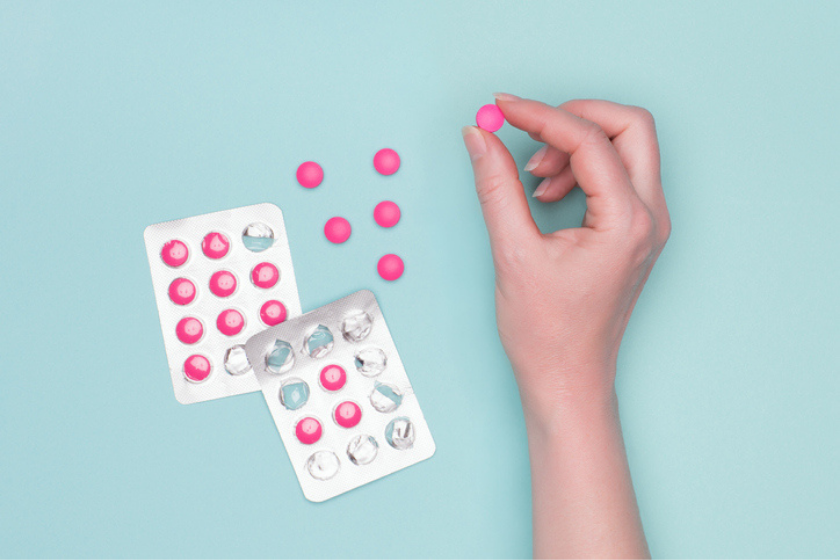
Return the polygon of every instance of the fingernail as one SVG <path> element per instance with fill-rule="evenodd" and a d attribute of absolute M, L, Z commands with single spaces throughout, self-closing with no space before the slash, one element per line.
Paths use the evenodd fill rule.
<path fill-rule="evenodd" d="M 550 178 L 545 178 L 538 186 L 533 193 L 531 197 L 538 197 L 545 193 L 550 183 Z"/>
<path fill-rule="evenodd" d="M 466 148 L 472 161 L 475 161 L 485 154 L 487 148 L 486 143 L 482 135 L 476 127 L 472 126 L 466 126 L 462 128 L 462 133 Z"/>
<path fill-rule="evenodd" d="M 544 146 L 533 155 L 523 169 L 527 172 L 530 172 L 538 167 L 545 155 L 547 150 L 547 146 Z"/>
<path fill-rule="evenodd" d="M 511 94 L 503 93 L 494 93 L 493 96 L 498 101 L 517 101 L 521 99 L 520 97 Z"/>

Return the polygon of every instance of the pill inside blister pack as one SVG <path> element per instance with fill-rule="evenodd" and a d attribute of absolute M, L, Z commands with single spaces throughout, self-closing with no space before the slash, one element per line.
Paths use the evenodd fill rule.
<path fill-rule="evenodd" d="M 255 333 L 300 314 L 300 305 L 282 213 L 274 204 L 259 204 L 150 226 L 144 234 L 173 387 L 178 401 L 187 404 L 255 391 L 260 389 L 245 353 L 244 342 Z"/>
<path fill-rule="evenodd" d="M 246 342 L 246 353 L 291 460 L 304 494 L 310 501 L 322 501 L 428 458 L 434 453 L 435 445 L 403 365 L 375 297 L 368 291 L 361 291 L 301 316 L 293 318 L 254 335 Z"/>

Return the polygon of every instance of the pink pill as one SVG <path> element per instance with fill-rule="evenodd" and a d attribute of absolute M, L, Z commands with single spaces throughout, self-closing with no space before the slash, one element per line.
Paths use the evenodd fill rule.
<path fill-rule="evenodd" d="M 400 166 L 400 156 L 392 149 L 386 148 L 378 151 L 375 155 L 373 161 L 376 171 L 383 175 L 391 175 L 397 172 Z"/>
<path fill-rule="evenodd" d="M 332 391 L 337 391 L 345 385 L 347 377 L 345 371 L 341 366 L 332 364 L 323 368 L 320 373 L 320 383 L 325 390 Z"/>
<path fill-rule="evenodd" d="M 210 278 L 209 287 L 213 294 L 219 297 L 228 297 L 235 292 L 237 284 L 236 278 L 230 271 L 222 270 L 214 273 Z"/>
<path fill-rule="evenodd" d="M 310 445 L 316 442 L 321 438 L 322 432 L 322 427 L 319 421 L 312 417 L 305 417 L 297 423 L 295 431 L 297 437 L 302 444 Z"/>
<path fill-rule="evenodd" d="M 404 271 L 404 264 L 402 259 L 398 256 L 394 254 L 387 254 L 378 261 L 377 269 L 380 276 L 384 279 L 390 281 L 394 281 L 401 277 Z"/>
<path fill-rule="evenodd" d="M 312 161 L 308 161 L 301 164 L 298 168 L 296 173 L 296 177 L 300 185 L 309 189 L 314 188 L 321 184 L 324 175 L 322 167 L 317 163 Z"/>
<path fill-rule="evenodd" d="M 185 278 L 176 278 L 170 285 L 168 291 L 171 301 L 178 305 L 186 305 L 192 302 L 196 295 L 196 289 L 194 284 L 189 280 Z"/>
<path fill-rule="evenodd" d="M 227 309 L 222 311 L 217 318 L 217 327 L 219 331 L 228 336 L 233 336 L 241 332 L 244 326 L 244 319 L 241 313 L 233 309 Z"/>
<path fill-rule="evenodd" d="M 226 236 L 217 232 L 211 232 L 205 236 L 202 242 L 202 250 L 207 257 L 213 259 L 219 259 L 225 256 L 228 252 L 230 248 L 230 242 Z"/>
<path fill-rule="evenodd" d="M 186 245 L 181 240 L 171 240 L 164 244 L 161 254 L 162 259 L 166 265 L 175 268 L 181 266 L 187 261 L 189 253 Z"/>
<path fill-rule="evenodd" d="M 488 104 L 481 107 L 478 111 L 476 117 L 476 121 L 478 126 L 483 129 L 490 132 L 495 132 L 501 128 L 504 123 L 504 117 L 499 107 L 493 104 Z"/>
<path fill-rule="evenodd" d="M 273 326 L 285 321 L 287 315 L 287 311 L 284 305 L 280 302 L 276 300 L 269 300 L 263 304 L 260 310 L 260 316 L 262 321 L 269 326 Z"/>
<path fill-rule="evenodd" d="M 266 289 L 273 287 L 278 282 L 280 275 L 279 271 L 275 265 L 267 262 L 264 262 L 257 265 L 252 269 L 251 276 L 252 281 L 255 286 Z"/>
<path fill-rule="evenodd" d="M 336 407 L 334 415 L 335 421 L 341 426 L 345 428 L 350 428 L 355 426 L 360 422 L 362 414 L 360 407 L 355 403 L 351 401 L 346 401 L 341 403 Z"/>
<path fill-rule="evenodd" d="M 184 317 L 176 324 L 176 335 L 181 342 L 185 344 L 193 344 L 200 340 L 203 334 L 203 327 L 201 322 L 197 319 L 193 317 Z"/>
<path fill-rule="evenodd" d="M 374 218 L 377 224 L 383 227 L 389 228 L 394 226 L 400 221 L 401 213 L 399 206 L 395 203 L 391 201 L 385 201 L 378 203 L 374 210 Z"/>
<path fill-rule="evenodd" d="M 327 221 L 324 227 L 324 234 L 329 241 L 336 244 L 344 243 L 350 237 L 352 230 L 350 223 L 345 218 L 339 217 L 333 217 Z"/>
<path fill-rule="evenodd" d="M 211 371 L 211 366 L 209 360 L 204 356 L 196 354 L 187 358 L 184 364 L 184 372 L 185 376 L 189 381 L 196 382 L 202 382 L 208 377 Z"/>

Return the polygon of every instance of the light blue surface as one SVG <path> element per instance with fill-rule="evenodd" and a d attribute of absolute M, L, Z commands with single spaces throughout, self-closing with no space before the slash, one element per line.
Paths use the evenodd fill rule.
<path fill-rule="evenodd" d="M 519 557 L 531 554 L 529 475 L 521 407 L 494 325 L 492 264 L 459 128 L 498 90 L 555 102 L 591 96 L 646 106 L 657 118 L 674 233 L 639 303 L 622 348 L 618 386 L 628 450 L 648 538 L 654 555 L 671 557 L 840 556 L 839 268 L 840 130 L 840 3 L 705 2 L 701 3 L 402 3 L 0 3 L 0 330 L 0 556 Z M 305 502 L 260 394 L 182 407 L 173 398 L 142 239 L 148 224 L 266 201 L 277 203 L 285 212 L 303 307 L 306 311 L 364 287 L 377 293 L 436 440 L 433 459 L 321 505 Z M 583 197 L 575 191 L 566 202 L 533 208 L 543 227 L 575 224 L 583 213 Z M 327 171 L 323 185 L 311 192 L 294 184 L 294 167 L 305 159 L 317 159 Z M 333 247 L 322 238 L 322 224 L 335 213 L 349 218 L 355 229 L 348 244 Z M 390 285 L 375 276 L 376 258 L 393 250 L 406 259 L 406 276 Z M 391 232 L 374 226 L 371 209 L 385 197 L 401 204 L 404 220 Z M 404 165 L 393 178 L 374 174 L 370 158 L 384 145 L 399 150 Z M 522 165 L 538 145 L 507 126 L 500 133 Z"/>

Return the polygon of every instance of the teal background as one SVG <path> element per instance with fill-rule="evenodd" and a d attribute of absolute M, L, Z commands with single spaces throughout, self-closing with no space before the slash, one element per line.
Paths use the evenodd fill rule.
<path fill-rule="evenodd" d="M 556 103 L 583 96 L 646 106 L 657 118 L 673 235 L 645 290 L 623 343 L 617 382 L 630 461 L 650 548 L 659 557 L 840 557 L 840 419 L 837 351 L 840 334 L 838 130 L 840 126 L 840 3 L 706 2 L 701 3 L 425 2 L 401 3 L 54 3 L 0 2 L 0 365 L 0 555 L 80 557 L 522 557 L 531 554 L 529 476 L 523 420 L 515 384 L 494 327 L 492 262 L 459 129 L 499 90 Z M 266 201 L 277 203 L 285 212 L 303 308 L 312 309 L 359 289 L 371 288 L 379 298 L 438 443 L 433 459 L 323 504 L 305 502 L 260 393 L 184 407 L 173 398 L 142 238 L 148 224 Z M 558 204 L 531 204 L 542 228 L 576 225 L 585 208 L 578 190 Z M 305 159 L 317 159 L 327 171 L 323 186 L 309 192 L 294 183 L 294 168 Z M 404 219 L 393 231 L 381 230 L 371 220 L 373 205 L 386 197 L 401 204 Z M 320 231 L 326 219 L 339 213 L 353 222 L 353 236 L 345 246 L 330 246 Z M 372 154 L 385 145 L 399 150 L 404 164 L 396 176 L 384 178 L 372 171 Z M 375 260 L 393 250 L 406 260 L 405 277 L 390 285 L 376 276 Z M 522 166 L 539 145 L 507 126 L 499 132 Z"/>

